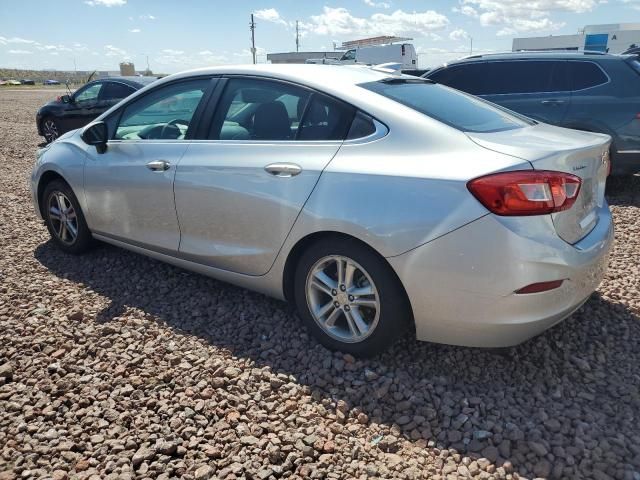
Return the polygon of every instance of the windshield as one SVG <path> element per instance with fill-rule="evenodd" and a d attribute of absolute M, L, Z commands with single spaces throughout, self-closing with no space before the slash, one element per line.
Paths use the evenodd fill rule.
<path fill-rule="evenodd" d="M 377 93 L 400 103 L 459 130 L 467 132 L 494 132 L 522 128 L 536 123 L 483 100 L 444 86 L 423 81 L 383 81 L 360 84 L 359 86 Z"/>

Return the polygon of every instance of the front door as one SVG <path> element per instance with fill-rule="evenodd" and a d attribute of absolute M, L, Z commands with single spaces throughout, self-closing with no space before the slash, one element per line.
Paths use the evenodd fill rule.
<path fill-rule="evenodd" d="M 101 82 L 93 82 L 79 89 L 72 95 L 69 103 L 64 111 L 60 120 L 63 124 L 63 129 L 67 131 L 83 127 L 94 119 L 105 110 L 100 110 L 100 103 L 99 96 L 104 84 Z"/>
<path fill-rule="evenodd" d="M 177 253 L 180 235 L 174 204 L 173 185 L 177 165 L 189 144 L 188 135 L 192 118 L 211 81 L 205 78 L 170 84 L 156 89 L 126 105 L 107 120 L 111 137 L 105 153 L 99 154 L 94 147 L 89 147 L 87 160 L 85 164 L 85 191 L 91 228 L 94 232 L 143 247 L 166 253 Z"/>
<path fill-rule="evenodd" d="M 209 140 L 193 141 L 178 167 L 175 182 L 175 200 L 182 234 L 180 252 L 182 257 L 222 269 L 250 275 L 263 275 L 269 270 L 304 204 L 311 193 L 322 171 L 338 151 L 353 117 L 352 108 L 322 95 L 291 84 L 263 79 L 234 77 L 226 82 L 213 118 Z"/>

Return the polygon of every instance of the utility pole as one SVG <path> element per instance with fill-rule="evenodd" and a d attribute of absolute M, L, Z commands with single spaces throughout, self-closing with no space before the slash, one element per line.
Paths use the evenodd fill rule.
<path fill-rule="evenodd" d="M 470 37 L 470 55 L 474 54 L 473 53 L 473 39 L 474 38 Z"/>
<path fill-rule="evenodd" d="M 296 20 L 296 52 L 299 52 L 299 22 L 300 21 Z"/>
<path fill-rule="evenodd" d="M 251 35 L 251 51 L 253 60 L 253 64 L 257 63 L 256 53 L 255 42 L 255 31 L 256 25 L 254 21 L 254 16 L 252 12 L 251 17 L 250 27 Z"/>

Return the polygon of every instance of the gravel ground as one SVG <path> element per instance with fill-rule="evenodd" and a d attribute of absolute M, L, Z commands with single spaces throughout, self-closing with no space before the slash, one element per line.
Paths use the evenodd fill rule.
<path fill-rule="evenodd" d="M 231 478 L 263 479 L 278 478 L 549 478 L 640 479 L 640 176 L 614 181 L 609 187 L 617 240 L 608 275 L 596 294 L 572 317 L 541 336 L 513 349 L 490 351 L 419 343 L 407 336 L 382 357 L 365 361 L 329 352 L 311 340 L 286 304 L 109 246 L 100 246 L 87 256 L 75 257 L 57 252 L 32 212 L 27 181 L 39 139 L 34 126 L 34 111 L 49 95 L 41 92 L 0 92 L 0 219 L 0 478 Z"/>

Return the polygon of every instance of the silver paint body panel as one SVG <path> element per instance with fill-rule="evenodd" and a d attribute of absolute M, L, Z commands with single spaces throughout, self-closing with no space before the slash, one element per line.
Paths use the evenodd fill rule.
<path fill-rule="evenodd" d="M 300 83 L 343 99 L 379 120 L 386 127 L 368 139 L 342 142 L 263 142 L 194 140 L 109 143 L 106 154 L 100 155 L 83 143 L 77 131 L 58 141 L 40 155 L 32 174 L 35 207 L 41 175 L 53 170 L 66 179 L 76 193 L 96 238 L 197 272 L 283 299 L 284 271 L 288 256 L 299 242 L 314 233 L 339 232 L 359 239 L 384 256 L 402 281 L 411 302 L 418 339 L 472 346 L 503 346 L 516 344 L 552 325 L 578 308 L 598 285 L 604 273 L 613 236 L 611 216 L 603 197 L 592 211 L 596 222 L 579 233 L 576 243 L 563 240 L 552 216 L 504 218 L 490 214 L 465 188 L 468 180 L 494 172 L 540 168 L 559 170 L 580 159 L 575 152 L 608 148 L 609 137 L 581 132 L 580 137 L 562 129 L 540 125 L 505 134 L 468 135 L 357 85 L 389 76 L 367 68 L 312 65 L 210 68 L 167 77 L 134 94 L 129 100 L 172 80 L 205 74 L 251 74 Z M 517 295 L 512 292 L 528 284 L 566 278 L 562 288 L 541 294 Z M 302 170 L 295 176 L 277 177 L 264 169 L 274 163 L 294 164 Z M 146 162 L 165 159 L 172 164 L 167 171 L 149 171 Z"/>

